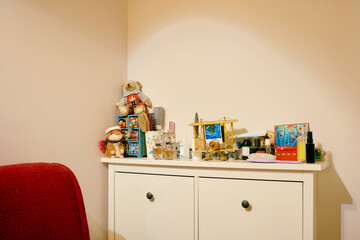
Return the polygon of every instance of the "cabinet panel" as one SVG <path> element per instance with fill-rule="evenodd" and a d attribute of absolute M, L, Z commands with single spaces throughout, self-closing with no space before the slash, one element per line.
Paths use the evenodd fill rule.
<path fill-rule="evenodd" d="M 296 182 L 266 181 L 231 179 L 207 178 L 199 178 L 199 240 L 240 239 L 283 240 L 302 240 L 302 182 Z M 243 200 L 247 200 L 250 205 L 247 209 L 242 206 Z"/>
<path fill-rule="evenodd" d="M 142 174 L 117 172 L 115 175 L 115 240 L 121 240 L 125 239 L 130 240 L 189 240 L 194 239 L 194 177 Z M 147 193 L 151 193 L 154 198 L 148 199 Z"/>

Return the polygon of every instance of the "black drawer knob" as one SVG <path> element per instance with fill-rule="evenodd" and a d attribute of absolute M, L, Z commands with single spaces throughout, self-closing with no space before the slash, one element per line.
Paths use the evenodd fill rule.
<path fill-rule="evenodd" d="M 243 200 L 242 203 L 241 202 L 243 208 L 247 209 L 250 205 L 248 201 L 247 200 Z"/>
<path fill-rule="evenodd" d="M 150 192 L 149 191 L 146 195 L 146 196 L 150 201 L 153 197 L 153 194 Z"/>

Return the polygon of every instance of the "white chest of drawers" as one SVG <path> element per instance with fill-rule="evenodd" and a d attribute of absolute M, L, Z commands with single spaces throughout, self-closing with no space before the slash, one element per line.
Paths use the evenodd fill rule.
<path fill-rule="evenodd" d="M 281 164 L 255 163 L 239 160 L 221 162 L 217 161 L 157 160 L 130 158 L 118 159 L 102 158 L 102 162 L 108 164 L 109 182 L 109 200 L 108 212 L 109 224 L 108 235 L 111 240 L 212 240 L 252 239 L 268 240 L 316 240 L 316 173 L 327 168 L 328 164 L 324 162 L 312 164 Z"/>

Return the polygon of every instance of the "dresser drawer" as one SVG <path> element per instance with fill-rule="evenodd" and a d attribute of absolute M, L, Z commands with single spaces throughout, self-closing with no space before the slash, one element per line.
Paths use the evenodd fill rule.
<path fill-rule="evenodd" d="M 189 240 L 194 239 L 194 177 L 190 177 L 136 173 L 115 172 L 115 239 L 144 240 L 150 239 L 163 240 Z"/>
<path fill-rule="evenodd" d="M 199 178 L 199 240 L 238 239 L 285 240 L 302 240 L 303 205 L 302 202 L 303 196 L 302 187 L 302 182 L 272 181 L 231 179 L 215 178 Z"/>

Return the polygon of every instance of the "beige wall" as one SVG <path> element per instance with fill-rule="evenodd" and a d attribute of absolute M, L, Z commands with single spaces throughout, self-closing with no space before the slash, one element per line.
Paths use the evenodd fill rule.
<path fill-rule="evenodd" d="M 360 211 L 358 206 L 360 202 L 360 162 L 356 151 L 359 147 L 359 128 L 355 125 L 360 123 L 360 67 L 360 1 L 342 0 L 327 1 L 309 0 L 304 1 L 198 0 L 129 0 L 128 6 L 128 78 L 143 82 L 143 91 L 152 99 L 154 105 L 166 106 L 167 118 L 176 121 L 176 132 L 181 140 L 184 131 L 190 140 L 191 129 L 186 125 L 193 121 L 195 112 L 199 113 L 201 118 L 208 120 L 215 120 L 224 116 L 238 119 L 237 128 L 245 128 L 250 131 L 265 129 L 273 129 L 273 125 L 278 124 L 300 122 L 309 122 L 316 142 L 320 142 L 328 154 L 328 159 L 333 161 L 333 167 L 319 177 L 319 240 L 340 239 L 360 239 Z"/>
<path fill-rule="evenodd" d="M 272 129 L 274 124 L 297 122 L 309 122 L 317 142 L 321 142 L 334 166 L 319 177 L 319 239 L 360 239 L 360 209 L 360 178 L 358 172 L 360 165 L 356 152 L 359 142 L 359 131 L 355 124 L 360 122 L 359 70 L 360 56 L 360 1 L 298 1 L 162 0 L 114 0 L 74 1 L 6 0 L 0 2 L 0 87 L 1 124 L 0 164 L 46 161 L 64 163 L 75 172 L 83 191 L 92 239 L 106 239 L 107 215 L 107 168 L 98 161 L 102 155 L 97 148 L 98 141 L 104 137 L 104 129 L 114 123 L 114 117 L 117 113 L 113 105 L 119 97 L 119 86 L 126 77 L 143 82 L 145 92 L 155 104 L 166 106 L 167 118 L 176 120 L 179 139 L 185 131 L 190 139 L 191 129 L 186 125 L 193 121 L 194 113 L 199 112 L 201 118 L 212 120 L 225 116 L 240 119 L 236 127 L 249 130 Z M 128 26 L 128 62 L 126 48 Z"/>
<path fill-rule="evenodd" d="M 106 239 L 107 217 L 107 168 L 99 162 L 102 155 L 97 146 L 98 142 L 105 137 L 104 130 L 115 123 L 116 109 L 114 104 L 120 96 L 119 88 L 126 75 L 126 18 L 127 2 L 123 0 L 96 0 L 92 1 L 80 0 L 51 1 L 43 0 L 2 0 L 0 4 L 0 107 L 1 111 L 0 142 L 0 165 L 24 162 L 59 162 L 68 166 L 75 172 L 83 192 L 92 239 Z"/>

